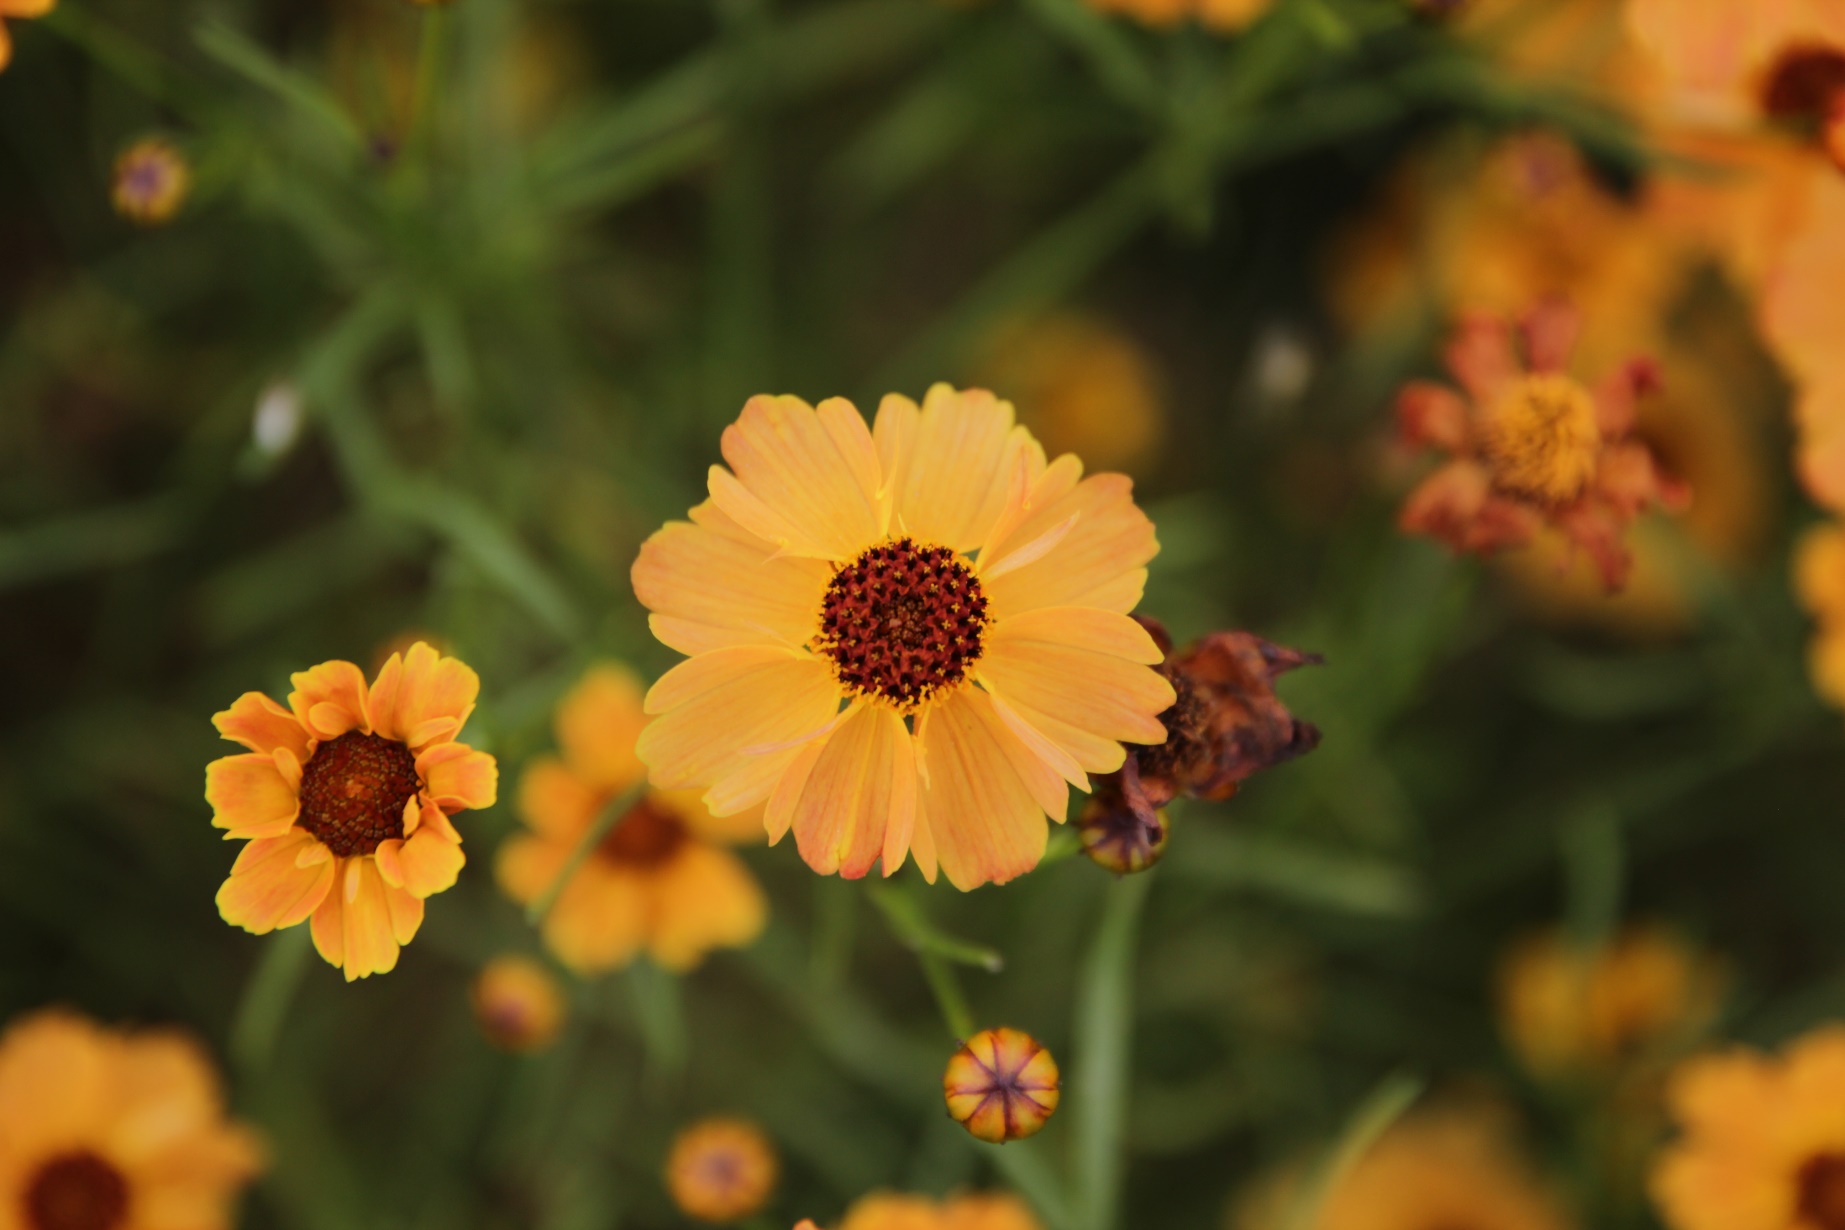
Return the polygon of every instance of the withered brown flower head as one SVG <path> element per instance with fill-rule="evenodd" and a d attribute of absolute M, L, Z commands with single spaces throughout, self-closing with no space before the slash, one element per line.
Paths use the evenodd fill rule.
<path fill-rule="evenodd" d="M 1100 779 L 1077 824 L 1086 854 L 1098 864 L 1121 873 L 1144 870 L 1159 859 L 1166 844 L 1168 825 L 1160 809 L 1181 795 L 1219 802 L 1232 796 L 1248 776 L 1313 750 L 1321 740 L 1318 728 L 1293 716 L 1274 691 L 1275 680 L 1290 670 L 1323 662 L 1319 656 L 1284 647 L 1244 631 L 1213 632 L 1176 655 L 1167 630 L 1156 619 L 1137 617 L 1166 655 L 1157 669 L 1173 686 L 1177 700 L 1159 717 L 1169 734 L 1164 744 L 1130 747 L 1121 770 Z"/>

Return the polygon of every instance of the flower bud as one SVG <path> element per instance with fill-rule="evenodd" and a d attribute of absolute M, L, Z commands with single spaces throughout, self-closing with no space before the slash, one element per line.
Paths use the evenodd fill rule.
<path fill-rule="evenodd" d="M 1162 810 L 1137 809 L 1126 796 L 1119 778 L 1112 776 L 1098 781 L 1094 792 L 1085 803 L 1077 821 L 1077 831 L 1085 854 L 1097 865 L 1121 875 L 1131 874 L 1146 870 L 1159 861 L 1165 851 L 1170 831 L 1166 813 Z"/>
<path fill-rule="evenodd" d="M 1060 1077 L 1054 1058 L 1042 1044 L 1024 1032 L 1008 1028 L 984 1030 L 965 1041 L 948 1063 L 944 1077 L 944 1097 L 951 1116 L 978 1139 L 997 1144 L 1030 1136 L 1042 1129 L 1060 1101 Z"/>
<path fill-rule="evenodd" d="M 703 1120 L 682 1130 L 674 1142 L 666 1165 L 665 1180 L 673 1201 L 685 1216 L 711 1223 L 731 1223 L 760 1211 L 774 1190 L 779 1174 L 779 1160 L 769 1140 L 754 1124 L 741 1119 L 721 1117 Z"/>
<path fill-rule="evenodd" d="M 518 955 L 503 955 L 486 964 L 472 986 L 471 997 L 477 1020 L 486 1036 L 497 1046 L 509 1052 L 524 1053 L 545 1049 L 554 1041 L 563 1020 L 563 998 L 556 979 L 537 961 Z"/>

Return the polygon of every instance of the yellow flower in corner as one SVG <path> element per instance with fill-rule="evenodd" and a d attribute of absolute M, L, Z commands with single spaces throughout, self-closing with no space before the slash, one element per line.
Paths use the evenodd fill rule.
<path fill-rule="evenodd" d="M 149 1230 L 180 1225 L 189 1230 L 229 1230 L 236 1194 L 261 1167 L 261 1151 L 252 1132 L 226 1119 L 217 1076 L 202 1052 L 186 1037 L 163 1031 L 129 1034 L 105 1029 L 79 1016 L 55 1009 L 37 1012 L 13 1024 L 0 1039 L 0 1210 L 0 1224 L 11 1230 Z"/>
<path fill-rule="evenodd" d="M 1682 1132 L 1653 1169 L 1651 1191 L 1665 1224 L 1675 1230 L 1831 1230 L 1845 1225 L 1845 1092 L 1845 1028 L 1834 1024 L 1803 1036 L 1776 1057 L 1741 1048 L 1688 1061 L 1671 1076 L 1666 1100 Z"/>
<path fill-rule="evenodd" d="M 818 873 L 862 877 L 878 862 L 889 876 L 911 855 L 931 881 L 940 870 L 960 889 L 1013 879 L 1039 863 L 1047 838 L 1046 816 L 1063 821 L 1070 785 L 1089 790 L 1088 774 L 1114 772 L 1124 761 L 1122 742 L 1161 743 L 1166 733 L 1157 716 L 1175 701 L 1172 687 L 1152 669 L 1161 651 L 1131 617 L 1158 542 L 1123 475 L 1084 475 L 1074 455 L 1052 460 L 992 393 L 935 385 L 921 404 L 887 395 L 870 429 L 852 404 L 836 397 L 813 407 L 795 397 L 754 397 L 722 438 L 725 466 L 710 468 L 709 499 L 647 540 L 632 572 L 657 637 L 690 658 L 659 679 L 645 700 L 653 719 L 637 746 L 658 787 L 699 789 L 714 815 L 733 815 L 762 803 L 771 842 L 793 831 L 802 856 Z"/>
<path fill-rule="evenodd" d="M 4 70 L 10 62 L 12 55 L 11 39 L 5 24 L 5 19 L 34 18 L 43 16 L 55 8 L 56 0 L 0 0 L 0 71 Z"/>
<path fill-rule="evenodd" d="M 498 769 L 493 757 L 455 741 L 475 705 L 479 684 L 475 671 L 420 642 L 388 659 L 369 688 L 357 665 L 333 660 L 294 675 L 286 709 L 258 692 L 246 693 L 212 720 L 222 735 L 252 751 L 219 759 L 207 767 L 206 799 L 214 809 L 213 824 L 247 843 L 216 899 L 225 920 L 259 935 L 312 919 L 312 937 L 321 955 L 351 980 L 391 970 L 422 923 L 425 899 L 452 886 L 465 860 L 451 814 L 490 806 L 496 801 Z"/>
<path fill-rule="evenodd" d="M 768 917 L 765 897 L 746 865 L 720 843 L 761 838 L 760 809 L 724 819 L 715 818 L 691 791 L 650 791 L 640 796 L 581 864 L 556 899 L 542 926 L 546 946 L 565 964 L 581 972 L 601 972 L 628 964 L 643 949 L 663 967 L 682 970 L 697 965 L 712 948 L 745 946 L 759 935 Z M 508 840 L 499 853 L 495 869 L 503 889 L 516 900 L 529 903 L 546 893 L 602 810 L 645 779 L 646 769 L 635 753 L 635 742 L 646 723 L 640 683 L 627 669 L 609 664 L 593 667 L 559 705 L 554 723 L 561 756 L 536 758 L 521 775 L 518 811 L 528 831 Z"/>

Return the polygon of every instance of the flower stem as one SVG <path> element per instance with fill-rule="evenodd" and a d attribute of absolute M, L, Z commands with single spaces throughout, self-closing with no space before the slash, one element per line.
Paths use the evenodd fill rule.
<path fill-rule="evenodd" d="M 644 780 L 610 799 L 572 850 L 555 878 L 527 907 L 526 916 L 529 925 L 541 925 L 567 884 L 595 848 L 607 835 L 617 822 L 640 798 L 647 786 Z"/>
<path fill-rule="evenodd" d="M 441 82 L 448 15 L 447 6 L 438 4 L 427 8 L 424 14 L 406 143 L 407 162 L 420 163 L 430 142 L 434 121 L 431 113 Z"/>
<path fill-rule="evenodd" d="M 1134 961 L 1139 922 L 1153 873 L 1145 872 L 1117 879 L 1107 890 L 1101 919 L 1079 986 L 1074 1025 L 1075 1063 L 1070 1086 L 1076 1152 L 1075 1193 L 1078 1230 L 1112 1230 L 1117 1225 L 1125 1165 L 1125 1146 L 1134 1008 Z"/>
<path fill-rule="evenodd" d="M 918 957 L 945 1024 L 951 1034 L 959 1041 L 964 1041 L 977 1031 L 972 1014 L 952 965 L 943 957 L 930 951 L 919 951 Z"/>
<path fill-rule="evenodd" d="M 232 1022 L 229 1044 L 230 1053 L 237 1068 L 246 1073 L 262 1072 L 267 1068 L 289 1008 L 305 970 L 310 949 L 310 933 L 307 925 L 299 925 L 275 934 L 266 941 L 262 955 L 248 981 Z"/>

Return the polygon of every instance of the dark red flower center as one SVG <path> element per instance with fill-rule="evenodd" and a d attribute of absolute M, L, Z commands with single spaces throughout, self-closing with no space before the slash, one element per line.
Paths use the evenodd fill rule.
<path fill-rule="evenodd" d="M 1845 1230 L 1845 1153 L 1827 1153 L 1814 1156 L 1803 1165 L 1797 1176 L 1798 1213 L 1803 1223 L 1826 1230 Z"/>
<path fill-rule="evenodd" d="M 972 570 L 947 547 L 921 545 L 906 537 L 876 545 L 840 569 L 829 585 L 823 601 L 818 647 L 831 661 L 842 684 L 853 692 L 875 697 L 905 709 L 915 706 L 941 690 L 958 685 L 982 654 L 982 636 L 987 624 L 987 601 Z"/>
<path fill-rule="evenodd" d="M 352 731 L 319 745 L 302 770 L 299 824 L 340 858 L 372 854 L 383 841 L 403 838 L 403 807 L 421 788 L 414 756 L 405 744 L 376 735 Z"/>
<path fill-rule="evenodd" d="M 1835 103 L 1845 91 L 1845 55 L 1833 48 L 1820 46 L 1802 46 L 1788 49 L 1777 60 L 1762 85 L 1762 107 L 1772 117 L 1790 120 L 1822 120 L 1831 114 Z"/>
<path fill-rule="evenodd" d="M 114 1165 L 87 1149 L 55 1156 L 39 1167 L 24 1189 L 23 1201 L 26 1225 L 32 1230 L 113 1230 L 126 1221 L 130 1193 L 126 1179 Z"/>
<path fill-rule="evenodd" d="M 640 869 L 656 867 L 668 861 L 690 838 L 683 822 L 645 797 L 627 811 L 603 839 L 598 848 L 598 856 L 621 866 Z"/>

